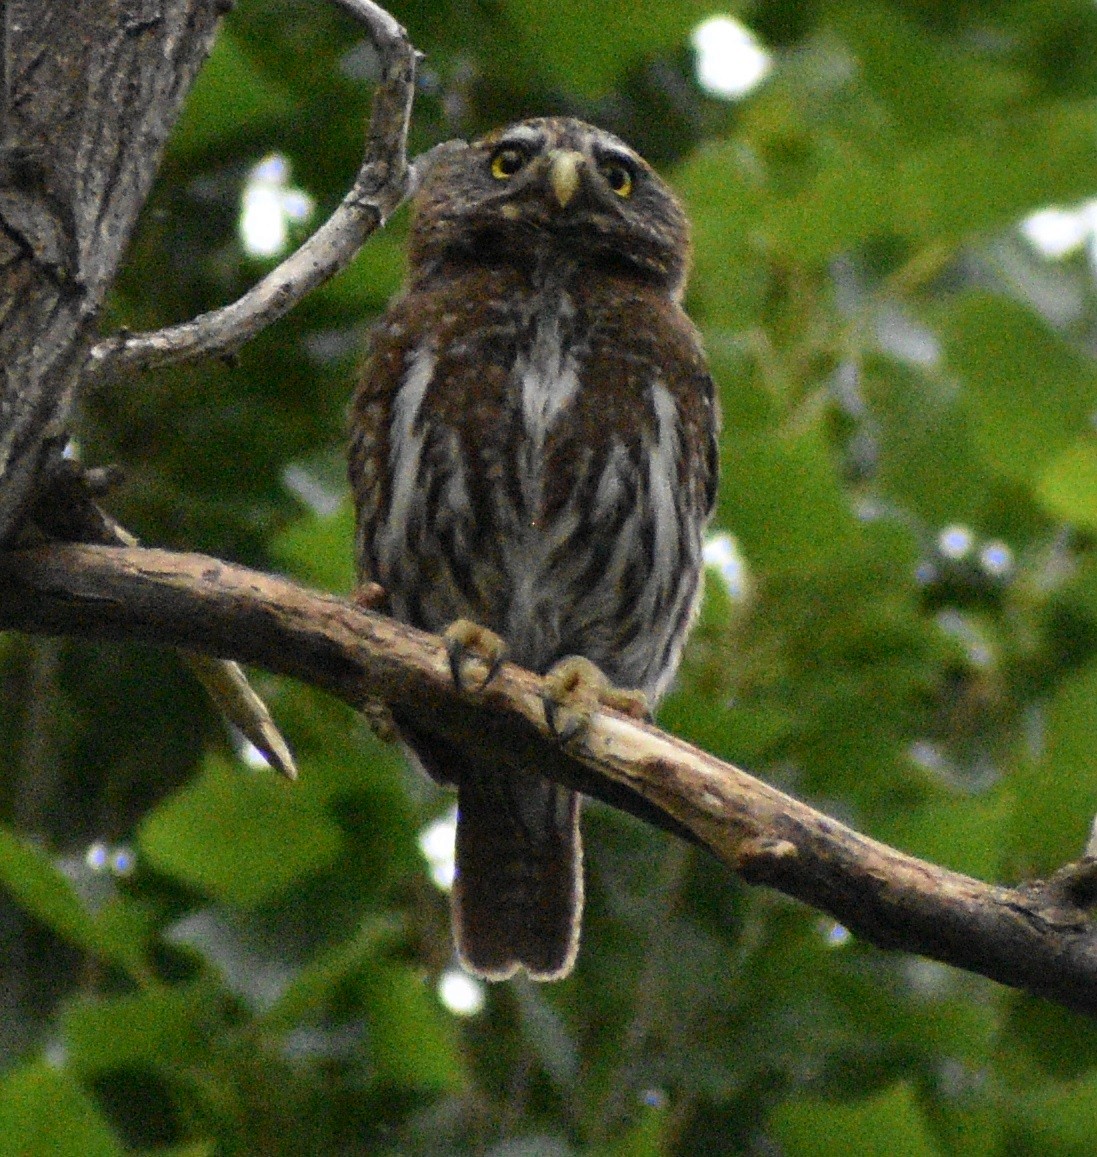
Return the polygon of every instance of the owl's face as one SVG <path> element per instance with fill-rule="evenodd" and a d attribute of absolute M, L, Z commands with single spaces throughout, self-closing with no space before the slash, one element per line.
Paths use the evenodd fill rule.
<path fill-rule="evenodd" d="M 432 166 L 415 198 L 410 253 L 413 274 L 429 274 L 443 262 L 524 264 L 558 260 L 630 273 L 660 287 L 676 300 L 682 293 L 689 260 L 688 220 L 673 193 L 637 153 L 611 134 L 572 118 L 543 118 L 516 123 L 448 153 Z"/>

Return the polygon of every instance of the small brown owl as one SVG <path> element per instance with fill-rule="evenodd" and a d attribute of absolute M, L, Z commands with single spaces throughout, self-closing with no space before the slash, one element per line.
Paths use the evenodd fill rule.
<path fill-rule="evenodd" d="M 688 223 L 676 198 L 645 161 L 616 137 L 575 119 L 547 118 L 518 123 L 444 155 L 429 171 L 414 200 L 407 286 L 377 325 L 352 409 L 350 475 L 357 511 L 357 562 L 361 582 L 381 584 L 389 613 L 420 628 L 447 632 L 458 682 L 469 650 L 493 659 L 499 638 L 513 661 L 551 678 L 546 713 L 551 724 L 576 683 L 591 683 L 592 663 L 616 686 L 657 701 L 673 676 L 700 594 L 702 533 L 713 506 L 717 477 L 717 410 L 698 334 L 680 307 L 689 261 Z M 537 981 L 567 976 L 577 952 L 583 892 L 578 796 L 528 769 L 486 766 L 426 732 L 412 715 L 395 719 L 407 746 L 433 778 L 458 786 L 458 822 L 453 910 L 456 945 L 466 967 L 487 979 L 505 979 L 522 967 Z"/>

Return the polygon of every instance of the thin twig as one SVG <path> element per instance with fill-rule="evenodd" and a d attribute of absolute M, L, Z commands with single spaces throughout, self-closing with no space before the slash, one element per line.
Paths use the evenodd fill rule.
<path fill-rule="evenodd" d="M 136 370 L 233 352 L 292 309 L 304 297 L 348 264 L 368 237 L 390 217 L 406 195 L 409 172 L 406 150 L 418 55 L 398 21 L 370 0 L 337 0 L 344 7 L 364 23 L 381 59 L 382 80 L 375 94 L 363 162 L 352 187 L 329 219 L 297 250 L 234 303 L 174 326 L 144 333 L 114 335 L 96 344 L 90 352 L 86 369 L 89 377 Z"/>
<path fill-rule="evenodd" d="M 28 522 L 27 535 L 30 542 L 31 529 L 45 540 L 96 544 L 115 547 L 137 547 L 139 540 L 97 505 L 93 491 L 95 485 L 106 486 L 111 482 L 111 471 L 88 471 L 75 460 L 63 456 L 56 445 L 42 471 L 44 481 Z M 293 755 L 263 701 L 251 686 L 243 669 L 232 660 L 219 660 L 180 647 L 179 657 L 202 685 L 227 722 L 241 732 L 275 769 L 290 779 L 296 778 L 297 772 Z"/>

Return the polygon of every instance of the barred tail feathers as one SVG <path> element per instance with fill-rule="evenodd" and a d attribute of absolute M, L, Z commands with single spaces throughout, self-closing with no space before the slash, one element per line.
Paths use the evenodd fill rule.
<path fill-rule="evenodd" d="M 459 789 L 455 879 L 453 897 L 454 933 L 459 954 L 467 969 L 489 980 L 503 980 L 522 968 L 536 981 L 560 980 L 571 972 L 577 954 L 583 901 L 582 852 L 578 823 L 580 796 L 530 771 L 502 771 L 465 768 Z"/>

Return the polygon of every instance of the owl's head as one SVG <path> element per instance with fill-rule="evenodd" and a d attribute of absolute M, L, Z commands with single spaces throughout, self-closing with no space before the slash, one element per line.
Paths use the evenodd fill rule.
<path fill-rule="evenodd" d="M 520 122 L 491 133 L 463 147 L 447 149 L 428 170 L 415 197 L 410 247 L 412 274 L 427 275 L 445 262 L 530 264 L 549 259 L 626 272 L 658 286 L 677 300 L 684 287 L 689 262 L 689 230 L 686 216 L 672 191 L 637 153 L 612 134 L 573 118 L 542 118 Z"/>

